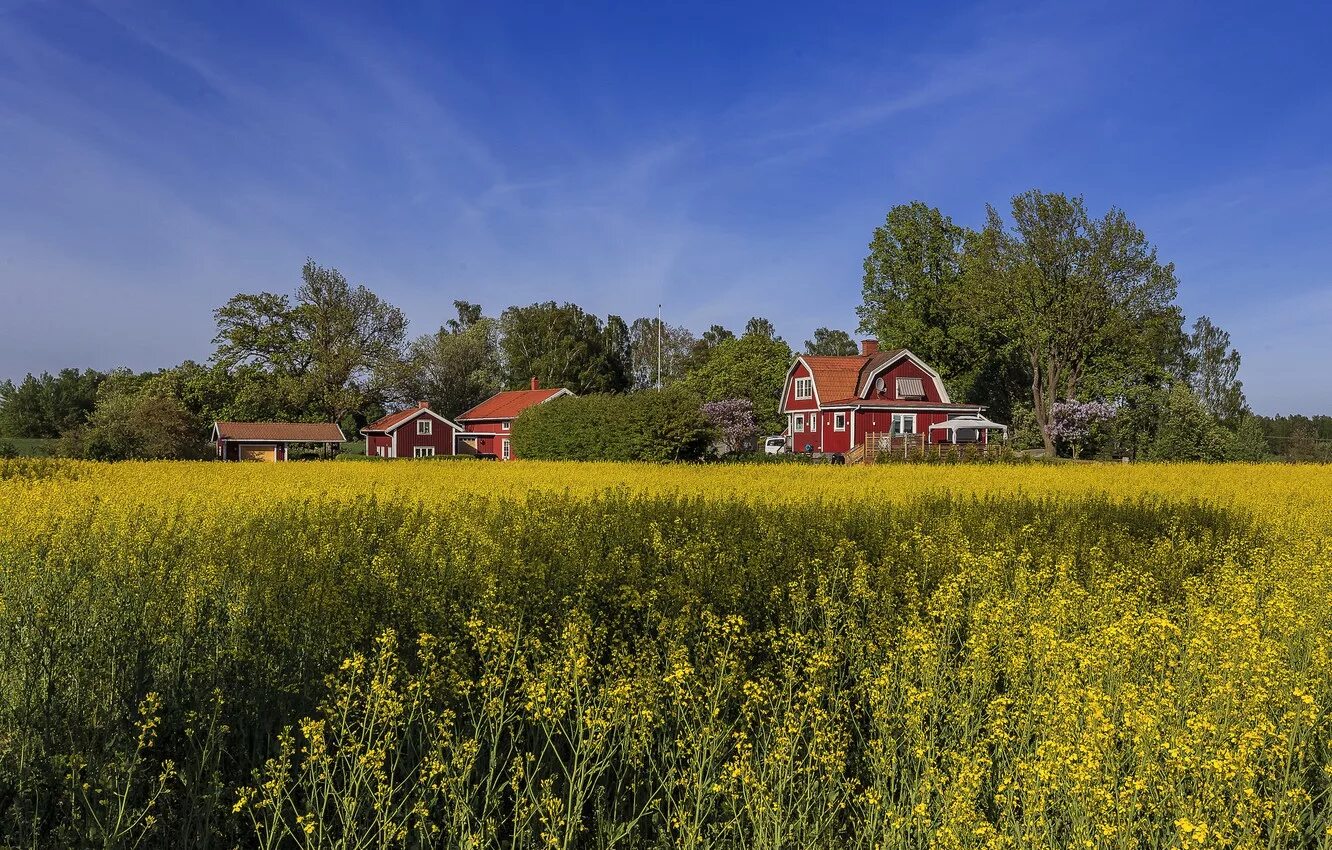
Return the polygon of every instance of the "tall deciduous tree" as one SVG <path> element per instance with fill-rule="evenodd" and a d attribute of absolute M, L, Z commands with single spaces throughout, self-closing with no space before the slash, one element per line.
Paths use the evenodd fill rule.
<path fill-rule="evenodd" d="M 620 334 L 617 329 L 608 336 L 600 320 L 572 303 L 558 304 L 552 301 L 505 309 L 500 319 L 501 343 L 505 383 L 512 388 L 524 388 L 533 376 L 547 386 L 564 386 L 580 394 L 600 392 L 619 392 L 628 388 L 629 366 L 622 362 L 623 350 L 618 341 Z"/>
<path fill-rule="evenodd" d="M 1206 410 L 1221 423 L 1238 424 L 1247 409 L 1241 381 L 1237 378 L 1241 359 L 1238 351 L 1232 347 L 1229 333 L 1217 326 L 1205 315 L 1196 320 L 1188 342 L 1188 350 L 1192 389 Z"/>
<path fill-rule="evenodd" d="M 383 371 L 381 379 L 388 397 L 397 403 L 408 404 L 423 400 L 430 402 L 434 410 L 451 419 L 502 388 L 497 321 L 481 315 L 479 306 L 463 301 L 454 301 L 458 317 L 447 321 L 437 332 L 417 338 L 411 342 L 403 359 Z"/>
<path fill-rule="evenodd" d="M 771 321 L 763 317 L 756 316 L 749 319 L 746 324 L 743 335 L 764 337 L 770 339 L 778 339 L 776 332 L 775 327 Z"/>
<path fill-rule="evenodd" d="M 720 324 L 713 324 L 701 334 L 692 346 L 686 367 L 686 371 L 691 371 L 700 367 L 706 363 L 712 352 L 716 347 L 725 342 L 736 338 L 735 333 Z"/>
<path fill-rule="evenodd" d="M 657 386 L 659 368 L 661 385 L 665 387 L 674 384 L 683 374 L 689 362 L 690 355 L 697 341 L 688 328 L 658 322 L 657 317 L 639 317 L 629 326 L 631 369 L 634 389 L 645 389 Z"/>
<path fill-rule="evenodd" d="M 813 339 L 805 341 L 805 354 L 816 356 L 847 356 L 857 354 L 859 349 L 856 343 L 846 331 L 832 329 L 825 327 L 819 327 L 813 333 Z"/>
<path fill-rule="evenodd" d="M 738 398 L 748 399 L 752 404 L 757 425 L 768 433 L 780 432 L 783 420 L 778 412 L 781 393 L 792 356 L 791 348 L 782 340 L 758 332 L 717 343 L 711 350 L 706 362 L 689 372 L 680 383 L 695 392 L 706 402 Z"/>
<path fill-rule="evenodd" d="M 401 310 L 385 302 L 363 285 L 352 286 L 337 269 L 325 268 L 309 259 L 302 270 L 303 281 L 293 298 L 275 293 L 237 294 L 214 313 L 217 326 L 215 360 L 229 367 L 247 362 L 261 365 L 289 383 L 295 392 L 303 393 L 309 414 L 338 419 L 366 402 L 370 375 L 379 366 L 400 356 L 408 322 Z"/>
<path fill-rule="evenodd" d="M 1172 309 L 1177 286 L 1172 264 L 1162 264 L 1144 234 L 1120 210 L 1112 209 L 1099 219 L 1089 217 L 1082 198 L 1033 190 L 1013 198 L 1011 229 L 991 206 L 986 225 L 969 250 L 965 291 L 973 294 L 973 314 L 1002 332 L 1025 359 L 1033 408 L 1048 453 L 1054 453 L 1050 409 L 1056 400 L 1074 398 L 1102 358 L 1120 349 L 1152 317 Z"/>
<path fill-rule="evenodd" d="M 883 224 L 875 229 L 864 264 L 863 303 L 858 310 L 861 331 L 875 335 L 883 348 L 908 348 L 939 370 L 955 395 L 994 404 L 1001 399 L 975 397 L 983 373 L 987 387 L 1002 379 L 1007 353 L 973 312 L 964 308 L 969 299 L 963 272 L 967 244 L 972 233 L 935 208 L 918 201 L 890 208 Z"/>

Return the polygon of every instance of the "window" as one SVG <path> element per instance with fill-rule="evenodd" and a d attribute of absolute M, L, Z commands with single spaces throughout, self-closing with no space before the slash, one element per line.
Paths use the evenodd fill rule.
<path fill-rule="evenodd" d="M 894 435 L 907 435 L 916 433 L 916 414 L 894 413 L 892 417 L 892 426 L 891 433 Z"/>
<path fill-rule="evenodd" d="M 797 433 L 804 433 L 804 414 L 795 414 L 793 418 L 793 430 Z"/>
<path fill-rule="evenodd" d="M 895 382 L 898 399 L 907 399 L 922 400 L 926 398 L 926 394 L 923 385 L 922 379 L 918 377 L 898 377 Z"/>
<path fill-rule="evenodd" d="M 431 435 L 433 422 L 429 418 L 423 417 L 416 421 L 416 433 L 419 435 Z"/>
<path fill-rule="evenodd" d="M 503 439 L 501 443 L 501 458 L 506 461 L 511 459 L 511 454 L 510 441 L 507 439 Z"/>
<path fill-rule="evenodd" d="M 510 422 L 507 420 L 501 422 L 501 430 L 507 431 L 510 430 Z"/>
<path fill-rule="evenodd" d="M 808 430 L 815 433 L 818 429 L 818 421 L 819 415 L 816 413 L 810 413 L 808 419 Z"/>
<path fill-rule="evenodd" d="M 795 378 L 794 390 L 795 399 L 800 400 L 805 400 L 813 398 L 813 383 L 812 378 Z"/>
<path fill-rule="evenodd" d="M 834 430 L 837 431 L 846 431 L 846 414 L 844 413 L 838 412 L 834 414 L 833 420 Z"/>
<path fill-rule="evenodd" d="M 416 446 L 413 450 L 413 456 L 417 458 L 432 457 L 435 455 L 435 449 L 431 446 Z"/>

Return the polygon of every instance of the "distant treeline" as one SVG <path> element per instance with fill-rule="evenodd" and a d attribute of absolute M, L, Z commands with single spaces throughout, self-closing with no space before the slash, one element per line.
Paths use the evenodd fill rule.
<path fill-rule="evenodd" d="M 1013 198 L 1007 218 L 991 207 L 983 229 L 967 229 L 921 201 L 893 207 L 869 241 L 857 331 L 877 338 L 883 348 L 907 347 L 941 372 L 954 400 L 984 404 L 991 419 L 1011 424 L 1016 445 L 1067 455 L 1191 460 L 1320 459 L 1332 434 L 1325 417 L 1259 417 L 1249 411 L 1238 375 L 1240 356 L 1226 332 L 1202 315 L 1186 330 L 1173 264 L 1160 261 L 1144 233 L 1117 208 L 1093 217 L 1081 198 L 1033 190 Z M 349 435 L 388 410 L 424 399 L 451 418 L 501 389 L 526 387 L 531 379 L 584 396 L 676 387 L 697 403 L 745 402 L 756 434 L 781 433 L 780 392 L 794 351 L 766 318 L 753 317 L 739 333 L 715 324 L 700 333 L 650 317 L 597 316 L 572 303 L 543 302 L 485 314 L 481 305 L 459 300 L 437 330 L 412 339 L 405 314 L 370 289 L 310 260 L 294 293 L 239 293 L 213 312 L 217 330 L 210 359 L 146 373 L 67 370 L 0 383 L 0 436 L 58 439 L 58 453 L 94 458 L 196 456 L 212 420 L 338 421 Z M 847 355 L 858 351 L 851 332 L 820 326 L 802 346 L 806 354 Z M 734 423 L 712 423 L 734 445 Z M 683 457 L 694 452 L 681 444 L 665 454 Z"/>

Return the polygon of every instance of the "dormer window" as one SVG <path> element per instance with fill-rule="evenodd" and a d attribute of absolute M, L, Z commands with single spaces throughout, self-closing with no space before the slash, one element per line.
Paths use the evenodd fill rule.
<path fill-rule="evenodd" d="M 796 378 L 794 384 L 794 396 L 796 400 L 807 400 L 813 398 L 813 382 L 811 378 Z"/>
<path fill-rule="evenodd" d="M 925 400 L 926 396 L 922 379 L 918 377 L 897 377 L 896 382 L 896 398 L 906 400 Z"/>

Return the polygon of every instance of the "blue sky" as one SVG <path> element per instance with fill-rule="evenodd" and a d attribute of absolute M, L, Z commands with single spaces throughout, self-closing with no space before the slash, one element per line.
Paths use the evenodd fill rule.
<path fill-rule="evenodd" d="M 866 242 L 891 205 L 921 198 L 969 225 L 1030 187 L 1085 195 L 1092 210 L 1121 206 L 1178 269 L 1181 304 L 1191 318 L 1205 312 L 1233 334 L 1251 404 L 1260 412 L 1332 412 L 1332 122 L 1332 9 L 1215 3 L 989 4 L 483 4 L 73 3 L 0 0 L 0 377 L 65 366 L 157 368 L 210 353 L 211 310 L 236 291 L 293 290 L 306 256 L 335 267 L 407 310 L 415 334 L 436 329 L 456 297 L 480 302 L 493 314 L 510 304 L 569 299 L 598 314 L 646 315 L 663 302 L 668 320 L 698 329 L 764 314 L 797 347 L 818 324 L 854 329 Z"/>

